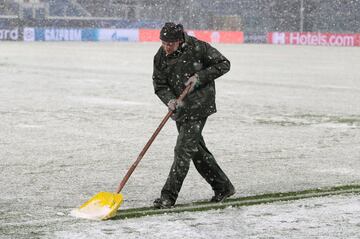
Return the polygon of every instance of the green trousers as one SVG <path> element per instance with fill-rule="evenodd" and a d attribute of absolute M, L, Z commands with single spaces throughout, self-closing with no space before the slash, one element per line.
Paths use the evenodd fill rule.
<path fill-rule="evenodd" d="M 202 135 L 202 131 L 206 122 L 207 118 L 194 121 L 176 122 L 178 131 L 178 135 L 174 153 L 174 161 L 171 168 L 166 182 L 161 192 L 161 197 L 172 200 L 175 203 L 184 180 L 188 172 L 190 165 L 192 160 L 197 170 L 200 174 L 211 186 L 215 192 L 220 192 L 224 191 L 230 187 L 231 182 L 219 166 L 214 157 L 207 148 Z"/>

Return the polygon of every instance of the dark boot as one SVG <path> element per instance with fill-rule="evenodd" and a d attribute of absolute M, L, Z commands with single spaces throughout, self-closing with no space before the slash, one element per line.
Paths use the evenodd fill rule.
<path fill-rule="evenodd" d="M 226 189 L 222 191 L 218 191 L 214 193 L 216 194 L 211 198 L 210 202 L 219 203 L 223 202 L 229 197 L 235 194 L 235 190 L 233 186 L 233 185 L 229 184 L 231 185 Z"/>
<path fill-rule="evenodd" d="M 164 198 L 160 197 L 162 198 L 157 198 L 153 203 L 155 209 L 163 209 L 170 208 L 174 206 L 175 202 L 169 199 Z"/>

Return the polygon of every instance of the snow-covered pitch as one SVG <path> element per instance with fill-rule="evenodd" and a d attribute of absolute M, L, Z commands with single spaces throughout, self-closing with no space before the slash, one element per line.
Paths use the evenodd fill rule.
<path fill-rule="evenodd" d="M 0 238 L 357 238 L 360 234 L 360 195 L 344 195 L 196 213 L 185 213 L 125 220 L 97 222 L 73 218 L 68 213 L 101 191 L 114 191 L 120 181 L 168 110 L 154 94 L 151 77 L 153 57 L 159 47 L 159 43 L 50 43 L 42 42 L 28 43 L 0 42 Z M 204 130 L 205 141 L 221 166 L 233 182 L 237 190 L 236 197 L 340 185 L 360 184 L 360 73 L 359 68 L 360 48 L 344 48 L 259 45 L 215 45 L 232 63 L 230 72 L 216 80 L 218 113 L 210 117 Z M 168 122 L 122 191 L 125 200 L 120 209 L 152 205 L 153 200 L 158 197 L 171 165 L 176 137 L 175 122 Z M 182 203 L 211 198 L 213 191 L 191 166 L 177 203 Z"/>

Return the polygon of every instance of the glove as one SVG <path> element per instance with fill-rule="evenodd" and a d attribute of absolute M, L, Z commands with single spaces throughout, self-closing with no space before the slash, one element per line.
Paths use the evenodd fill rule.
<path fill-rule="evenodd" d="M 175 122 L 178 119 L 181 114 L 181 107 L 183 106 L 183 102 L 175 99 L 172 99 L 167 103 L 169 111 L 171 111 L 174 113 L 171 116 L 171 117 Z"/>
<path fill-rule="evenodd" d="M 183 102 L 176 99 L 173 99 L 169 100 L 169 101 L 167 105 L 169 110 L 169 111 L 173 111 L 175 114 L 175 111 L 179 108 L 183 106 Z"/>
<path fill-rule="evenodd" d="M 187 86 L 191 84 L 191 86 L 189 90 L 189 93 L 196 89 L 200 87 L 200 83 L 199 76 L 197 74 L 193 74 L 195 75 L 191 76 L 185 84 L 185 86 Z"/>

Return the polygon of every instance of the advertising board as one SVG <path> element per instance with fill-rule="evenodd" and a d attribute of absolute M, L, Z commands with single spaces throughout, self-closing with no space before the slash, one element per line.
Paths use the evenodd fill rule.
<path fill-rule="evenodd" d="M 244 36 L 243 32 L 227 31 L 208 31 L 194 30 L 190 30 L 186 32 L 188 33 L 188 35 L 194 36 L 201 40 L 211 43 L 243 43 L 244 41 Z M 150 29 L 140 29 L 139 32 L 139 41 L 142 42 L 159 42 L 160 40 L 159 38 L 160 30 Z"/>
<path fill-rule="evenodd" d="M 326 46 L 360 46 L 360 34 L 347 34 L 325 33 L 301 32 L 272 32 L 268 34 L 268 43 L 273 44 L 280 44 L 301 45 L 305 45 Z"/>
<path fill-rule="evenodd" d="M 98 32 L 98 40 L 101 41 L 124 41 L 135 42 L 139 41 L 139 30 L 137 29 L 99 29 Z"/>
<path fill-rule="evenodd" d="M 98 41 L 98 34 L 97 29 L 81 29 L 61 28 L 24 28 L 23 36 L 25 41 Z"/>
<path fill-rule="evenodd" d="M 0 29 L 0 41 L 15 41 L 19 40 L 19 32 L 18 28 L 13 28 L 11 29 Z"/>

